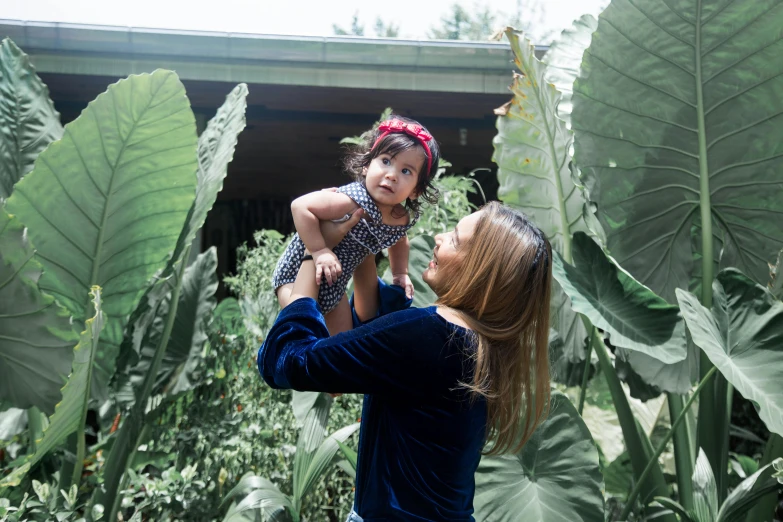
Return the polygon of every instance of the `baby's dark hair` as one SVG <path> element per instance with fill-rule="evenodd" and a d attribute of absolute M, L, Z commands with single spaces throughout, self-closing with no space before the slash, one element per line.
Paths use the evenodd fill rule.
<path fill-rule="evenodd" d="M 361 135 L 361 143 L 349 146 L 344 161 L 344 169 L 355 181 L 364 182 L 363 169 L 369 166 L 373 159 L 382 154 L 388 154 L 393 157 L 406 150 L 416 147 L 422 148 L 420 142 L 413 136 L 400 132 L 393 132 L 386 135 L 373 149 L 373 145 L 381 133 L 376 124 L 373 128 Z M 423 163 L 419 171 L 418 179 L 415 190 L 418 194 L 418 199 L 407 199 L 405 203 L 406 210 L 415 214 L 419 212 L 422 199 L 431 205 L 437 203 L 439 195 L 437 190 L 432 183 L 434 176 L 437 172 L 440 157 L 438 144 L 433 137 L 427 144 L 432 155 L 431 170 L 427 173 L 427 158 L 423 158 Z M 414 120 L 397 115 L 392 115 L 385 121 L 394 120 L 400 120 L 408 124 L 418 125 L 428 132 L 421 124 Z"/>

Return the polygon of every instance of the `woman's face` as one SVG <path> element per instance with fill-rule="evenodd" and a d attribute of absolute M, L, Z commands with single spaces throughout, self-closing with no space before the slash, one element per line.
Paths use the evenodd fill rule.
<path fill-rule="evenodd" d="M 453 231 L 446 232 L 435 236 L 435 241 L 436 245 L 433 253 L 433 257 L 423 275 L 423 279 L 435 292 L 439 281 L 438 272 L 445 267 L 454 268 L 461 262 L 461 247 L 472 237 L 479 219 L 481 211 L 477 211 L 461 219 Z"/>

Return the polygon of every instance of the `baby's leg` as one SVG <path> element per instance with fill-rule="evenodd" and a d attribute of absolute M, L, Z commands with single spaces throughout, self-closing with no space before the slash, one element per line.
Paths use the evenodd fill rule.
<path fill-rule="evenodd" d="M 347 295 L 343 294 L 342 298 L 336 307 L 325 316 L 326 324 L 331 336 L 347 331 L 352 330 L 353 324 L 350 306 Z"/>
<path fill-rule="evenodd" d="M 290 283 L 279 286 L 276 293 L 280 307 L 281 309 L 286 307 L 291 301 L 290 299 L 294 285 L 294 283 Z"/>

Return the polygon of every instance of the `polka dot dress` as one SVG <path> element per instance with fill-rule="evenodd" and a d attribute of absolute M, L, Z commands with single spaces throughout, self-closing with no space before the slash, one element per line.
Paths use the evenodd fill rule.
<path fill-rule="evenodd" d="M 382 222 L 382 214 L 362 183 L 355 182 L 338 188 L 338 192 L 346 194 L 364 210 L 365 217 L 351 229 L 345 237 L 333 250 L 342 265 L 342 274 L 332 286 L 321 284 L 319 292 L 318 301 L 323 313 L 327 313 L 334 309 L 340 301 L 355 270 L 368 254 L 375 254 L 399 241 L 416 222 L 418 214 L 406 225 L 387 225 Z M 279 260 L 273 275 L 273 283 L 275 291 L 282 285 L 294 282 L 304 256 L 305 246 L 297 233 Z"/>

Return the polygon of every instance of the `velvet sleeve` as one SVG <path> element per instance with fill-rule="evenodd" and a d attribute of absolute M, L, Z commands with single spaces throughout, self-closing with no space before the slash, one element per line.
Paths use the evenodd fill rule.
<path fill-rule="evenodd" d="M 330 337 L 323 318 L 314 299 L 300 298 L 281 311 L 258 354 L 258 369 L 263 378 L 272 388 L 280 388 L 338 393 L 404 393 L 415 394 L 428 393 L 438 388 L 439 358 L 447 336 L 445 324 L 435 314 L 433 309 L 408 309 L 383 316 L 364 326 Z"/>

